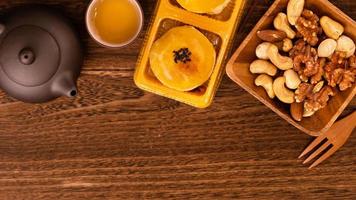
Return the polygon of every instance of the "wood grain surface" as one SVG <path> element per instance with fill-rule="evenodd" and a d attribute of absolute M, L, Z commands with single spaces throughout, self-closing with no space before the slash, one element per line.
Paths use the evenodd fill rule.
<path fill-rule="evenodd" d="M 83 18 L 88 1 L 78 0 L 2 0 L 0 4 L 1 10 L 17 5 L 31 2 L 50 4 L 64 11 L 75 23 L 79 31 L 86 50 L 84 69 L 79 81 L 80 95 L 74 99 L 61 98 L 47 104 L 33 105 L 21 103 L 0 92 L 0 199 L 171 199 L 328 199 L 356 199 L 356 140 L 355 135 L 350 138 L 346 146 L 315 170 L 309 170 L 296 158 L 312 139 L 287 123 L 231 81 L 225 76 L 212 106 L 207 109 L 196 109 L 180 103 L 142 91 L 135 86 L 132 79 L 136 61 L 145 32 L 131 45 L 125 48 L 115 50 L 102 48 L 93 42 L 86 33 Z M 263 0 L 250 0 L 245 11 L 245 17 L 236 36 L 235 49 L 273 1 Z M 356 0 L 332 0 L 336 5 L 356 20 Z M 156 0 L 141 0 L 146 19 L 145 31 L 155 6 Z M 343 114 L 356 110 L 355 98 Z"/>

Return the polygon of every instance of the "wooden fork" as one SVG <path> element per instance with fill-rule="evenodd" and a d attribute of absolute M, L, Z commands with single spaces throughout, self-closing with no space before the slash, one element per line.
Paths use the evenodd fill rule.
<path fill-rule="evenodd" d="M 326 132 L 315 139 L 303 152 L 298 158 L 301 158 L 313 150 L 316 146 L 320 144 L 326 139 L 326 142 L 324 143 L 313 153 L 302 163 L 305 164 L 312 160 L 331 145 L 332 147 L 325 153 L 318 158 L 309 168 L 310 169 L 316 166 L 328 158 L 344 145 L 356 126 L 356 111 L 351 114 L 345 118 L 337 122 Z"/>

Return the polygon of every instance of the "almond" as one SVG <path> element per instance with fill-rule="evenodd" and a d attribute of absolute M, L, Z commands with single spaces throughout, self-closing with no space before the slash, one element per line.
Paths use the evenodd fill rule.
<path fill-rule="evenodd" d="M 304 107 L 302 103 L 292 103 L 290 107 L 290 109 L 291 115 L 293 119 L 299 122 L 302 120 L 303 116 L 303 107 Z"/>
<path fill-rule="evenodd" d="M 267 42 L 271 42 L 271 43 L 283 41 L 283 39 L 287 38 L 287 34 L 285 32 L 276 30 L 262 30 L 257 32 L 257 36 L 262 40 Z"/>

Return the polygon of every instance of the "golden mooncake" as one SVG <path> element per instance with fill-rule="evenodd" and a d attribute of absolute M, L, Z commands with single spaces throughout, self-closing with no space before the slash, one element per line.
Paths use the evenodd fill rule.
<path fill-rule="evenodd" d="M 220 14 L 230 1 L 231 0 L 177 0 L 178 3 L 185 9 L 189 11 L 202 14 L 206 13 L 207 14 Z"/>
<path fill-rule="evenodd" d="M 151 49 L 149 57 L 150 62 L 150 66 L 154 74 L 162 84 L 170 88 L 180 91 L 190 91 L 204 84 L 211 76 L 216 60 L 216 53 L 214 47 L 207 37 L 194 27 L 190 26 L 179 26 L 171 29 L 155 42 L 154 43 Z"/>

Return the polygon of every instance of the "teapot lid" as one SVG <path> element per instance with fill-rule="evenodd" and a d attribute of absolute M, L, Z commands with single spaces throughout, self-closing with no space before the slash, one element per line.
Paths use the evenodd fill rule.
<path fill-rule="evenodd" d="M 60 50 L 56 40 L 49 32 L 37 26 L 29 25 L 24 25 L 15 28 L 7 33 L 0 46 L 0 59 L 1 67 L 7 76 L 13 81 L 24 86 L 31 87 L 40 85 L 50 80 L 58 69 L 60 62 Z"/>
<path fill-rule="evenodd" d="M 7 93 L 16 98 L 28 102 L 44 102 L 65 94 L 64 90 L 60 89 L 63 82 L 68 82 L 66 90 L 72 84 L 75 89 L 75 80 L 78 78 L 83 58 L 81 50 L 81 46 L 78 38 L 74 31 L 66 19 L 55 10 L 43 6 L 32 5 L 15 8 L 9 12 L 4 22 L 3 28 L 0 28 L 0 85 Z M 69 94 L 74 94 L 72 90 Z M 62 79 L 69 79 L 65 81 Z"/>

